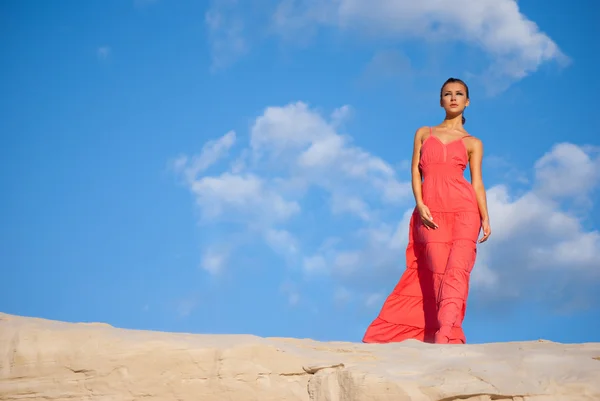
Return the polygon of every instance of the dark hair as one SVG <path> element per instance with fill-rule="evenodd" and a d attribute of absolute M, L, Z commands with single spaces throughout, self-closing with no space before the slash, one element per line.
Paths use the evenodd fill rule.
<path fill-rule="evenodd" d="M 466 83 L 462 80 L 458 78 L 449 77 L 444 83 L 441 88 L 440 93 L 440 98 L 442 98 L 443 94 L 443 89 L 447 83 L 457 83 L 462 84 L 465 88 L 467 99 L 469 99 L 469 89 Z M 466 120 L 464 116 L 464 110 L 463 112 L 462 121 L 463 125 L 465 124 Z"/>

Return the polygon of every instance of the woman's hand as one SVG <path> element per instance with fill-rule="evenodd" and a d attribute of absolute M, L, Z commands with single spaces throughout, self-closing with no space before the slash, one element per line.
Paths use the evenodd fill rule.
<path fill-rule="evenodd" d="M 477 242 L 482 243 L 486 241 L 491 234 L 491 229 L 488 218 L 484 220 L 482 220 L 483 237 Z"/>
<path fill-rule="evenodd" d="M 428 230 L 432 228 L 437 229 L 438 227 L 436 223 L 434 222 L 433 217 L 429 209 L 426 205 L 422 204 L 418 205 L 417 204 L 417 209 L 423 223 Z"/>

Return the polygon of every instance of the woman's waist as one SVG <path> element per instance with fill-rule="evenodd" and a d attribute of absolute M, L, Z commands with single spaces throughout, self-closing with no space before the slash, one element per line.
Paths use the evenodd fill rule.
<path fill-rule="evenodd" d="M 434 188 L 444 188 L 448 187 L 463 188 L 472 188 L 471 183 L 465 178 L 463 174 L 422 174 L 422 185 Z"/>
<path fill-rule="evenodd" d="M 442 203 L 453 202 L 462 202 L 467 201 L 472 202 L 476 202 L 476 196 L 473 186 L 463 177 L 458 178 L 441 180 L 437 179 L 425 179 L 422 184 L 422 192 L 424 199 L 433 199 Z"/>
<path fill-rule="evenodd" d="M 420 166 L 421 173 L 423 177 L 429 176 L 452 177 L 464 177 L 464 172 L 465 168 L 463 165 L 446 162 L 442 163 L 427 163 Z"/>
<path fill-rule="evenodd" d="M 463 196 L 428 196 L 424 194 L 423 199 L 424 204 L 429 208 L 431 212 L 479 212 L 479 206 L 476 197 L 464 194 Z"/>

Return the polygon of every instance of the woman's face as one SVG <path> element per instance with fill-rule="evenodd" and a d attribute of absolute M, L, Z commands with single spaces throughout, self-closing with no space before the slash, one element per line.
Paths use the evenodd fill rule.
<path fill-rule="evenodd" d="M 444 86 L 441 92 L 441 97 L 440 101 L 441 107 L 443 107 L 448 115 L 458 115 L 462 113 L 465 107 L 469 105 L 469 101 L 465 87 L 461 83 L 455 82 L 451 82 Z"/>

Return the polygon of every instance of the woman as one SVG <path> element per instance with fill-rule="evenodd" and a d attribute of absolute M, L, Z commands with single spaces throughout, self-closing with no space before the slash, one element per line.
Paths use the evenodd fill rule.
<path fill-rule="evenodd" d="M 437 127 L 422 127 L 415 133 L 412 163 L 412 185 L 416 206 L 412 215 L 409 228 L 409 240 L 406 252 L 407 268 L 393 291 L 386 300 L 378 316 L 367 329 L 362 342 L 375 343 L 395 342 L 410 339 L 438 343 L 466 343 L 462 327 L 466 309 L 470 274 L 474 264 L 479 233 L 483 228 L 483 235 L 479 243 L 486 241 L 491 234 L 486 197 L 481 170 L 483 147 L 480 140 L 468 134 L 463 127 L 465 120 L 463 113 L 469 102 L 469 89 L 461 79 L 451 78 L 443 84 L 440 95 L 440 104 L 446 112 L 445 120 Z M 471 183 L 466 180 L 463 175 L 468 163 L 470 167 Z"/>

